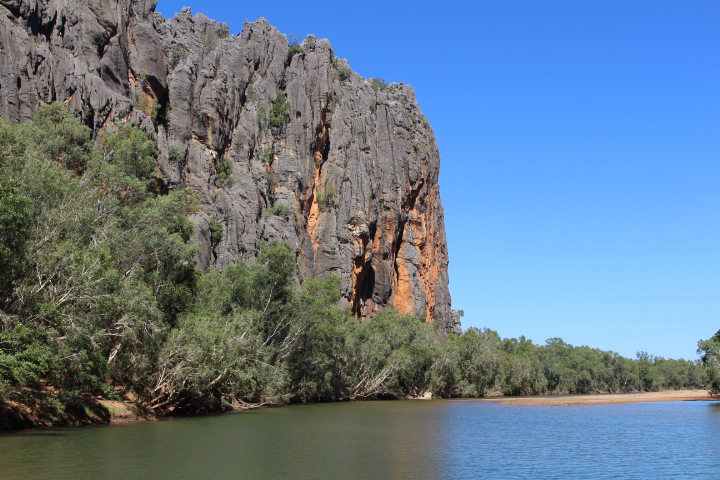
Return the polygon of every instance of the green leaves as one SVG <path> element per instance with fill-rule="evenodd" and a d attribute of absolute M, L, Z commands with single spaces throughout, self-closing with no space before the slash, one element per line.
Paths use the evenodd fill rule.
<path fill-rule="evenodd" d="M 269 122 L 271 126 L 281 131 L 283 131 L 290 120 L 290 115 L 292 112 L 292 103 L 287 99 L 284 91 L 280 91 L 275 100 L 269 113 Z"/>
<path fill-rule="evenodd" d="M 22 194 L 17 181 L 12 180 L 5 172 L 0 171 L 0 310 L 8 307 L 9 296 L 14 283 L 23 268 L 21 259 L 29 232 L 31 219 L 30 200 Z"/>
<path fill-rule="evenodd" d="M 54 103 L 40 106 L 36 112 L 34 120 L 20 127 L 20 131 L 32 144 L 37 146 L 40 154 L 47 156 L 49 160 L 54 161 L 66 167 L 79 173 L 83 171 L 88 158 L 91 132 L 89 128 L 81 124 L 80 120 L 74 116 L 63 103 Z"/>
<path fill-rule="evenodd" d="M 441 396 L 463 396 L 571 393 L 700 386 L 705 380 L 697 363 L 640 355 L 637 360 L 551 338 L 541 347 L 526 339 L 502 339 L 494 330 L 469 328 L 466 334 L 439 341 L 433 324 L 425 324 L 422 317 L 386 309 L 369 319 L 357 320 L 342 303 L 345 286 L 339 277 L 310 278 L 299 288 L 295 251 L 286 243 L 265 245 L 251 266 L 239 260 L 222 271 L 211 268 L 202 274 L 192 262 L 199 246 L 191 242 L 195 227 L 185 216 L 197 209 L 198 198 L 189 191 L 175 190 L 160 196 L 155 185 L 156 150 L 152 141 L 136 128 L 121 124 L 115 133 L 101 132 L 93 144 L 88 131 L 63 105 L 42 106 L 33 122 L 16 127 L 0 120 L 0 398 L 58 413 L 84 393 L 112 395 L 115 389 L 131 390 L 156 413 L 221 410 L 247 402 L 278 403 L 404 396 L 429 391 Z M 714 391 L 720 391 L 720 333 L 699 345 Z M 292 108 L 281 91 L 271 109 L 269 123 L 275 128 L 285 128 Z M 209 226 L 213 246 L 224 240 L 222 222 L 211 218 Z M 219 159 L 218 174 L 228 182 L 233 163 L 227 159 Z M 266 212 L 289 219 L 293 211 L 279 204 Z M 331 207 L 335 192 L 326 185 L 321 203 Z"/>
<path fill-rule="evenodd" d="M 0 149 L 13 155 L 3 161 L 0 171 L 0 255 L 0 316 L 5 319 L 0 335 L 0 384 L 50 398 L 46 387 L 53 387 L 65 401 L 74 401 L 73 392 L 112 392 L 108 384 L 133 384 L 154 367 L 158 347 L 179 314 L 189 308 L 194 293 L 196 273 L 190 262 L 198 247 L 189 243 L 194 228 L 184 216 L 196 207 L 197 198 L 188 192 L 174 191 L 162 197 L 154 194 L 155 146 L 140 130 L 122 124 L 114 134 L 101 133 L 95 146 L 89 142 L 89 131 L 62 105 L 41 106 L 33 122 L 15 127 L 0 123 Z"/>
<path fill-rule="evenodd" d="M 720 329 L 715 335 L 708 340 L 698 342 L 698 353 L 702 355 L 701 360 L 706 369 L 710 392 L 715 395 L 720 394 Z"/>

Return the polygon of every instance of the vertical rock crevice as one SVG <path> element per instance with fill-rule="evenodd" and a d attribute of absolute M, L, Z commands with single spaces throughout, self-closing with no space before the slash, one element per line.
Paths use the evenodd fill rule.
<path fill-rule="evenodd" d="M 196 191 L 202 205 L 192 217 L 202 248 L 196 260 L 201 268 L 226 265 L 258 255 L 263 242 L 277 240 L 289 242 L 298 257 L 299 280 L 336 274 L 341 278 L 344 297 L 357 316 L 368 316 L 391 305 L 405 313 L 428 312 L 428 320 L 442 323 L 441 333 L 453 331 L 447 273 L 448 260 L 438 182 L 440 160 L 433 134 L 408 85 L 367 81 L 351 70 L 348 61 L 336 58 L 328 41 L 309 35 L 291 56 L 287 38 L 264 19 L 246 23 L 241 34 L 232 37 L 227 27 L 187 8 L 167 20 L 155 12 L 155 0 L 105 2 L 101 0 L 0 0 L 0 114 L 13 122 L 29 120 L 40 104 L 56 100 L 68 104 L 96 131 L 128 121 L 139 127 L 158 143 L 158 181 L 162 191 L 185 187 Z M 210 219 L 221 222 L 223 238 L 211 238 Z M 284 94 L 292 107 L 281 113 L 275 103 Z"/>

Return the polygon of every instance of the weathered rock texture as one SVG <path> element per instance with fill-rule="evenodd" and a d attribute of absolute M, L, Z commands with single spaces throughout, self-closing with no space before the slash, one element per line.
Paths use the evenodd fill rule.
<path fill-rule="evenodd" d="M 432 131 L 417 104 L 410 86 L 373 84 L 350 70 L 346 61 L 335 58 L 329 41 L 308 36 L 298 50 L 290 51 L 287 38 L 263 19 L 245 25 L 242 33 L 231 37 L 227 26 L 186 9 L 168 21 L 154 11 L 156 0 L 0 0 L 0 113 L 14 123 L 29 120 L 41 103 L 64 101 L 96 131 L 127 121 L 140 127 L 159 144 L 159 180 L 166 189 L 188 187 L 197 192 L 203 207 L 193 218 L 203 247 L 198 259 L 199 266 L 225 266 L 239 258 L 254 259 L 264 241 L 288 241 L 296 252 L 300 278 L 336 274 L 341 277 L 344 296 L 357 314 L 365 316 L 391 305 L 403 312 L 427 312 L 430 319 L 441 323 L 444 333 L 460 329 L 451 316 L 447 269 L 448 257 L 438 182 L 439 154 Z M 213 239 L 209 229 L 214 218 L 224 226 L 221 240 Z M 285 111 L 279 108 L 285 95 L 292 107 Z"/>

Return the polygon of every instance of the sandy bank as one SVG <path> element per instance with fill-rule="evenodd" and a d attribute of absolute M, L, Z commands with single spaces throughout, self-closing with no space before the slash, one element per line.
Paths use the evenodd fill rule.
<path fill-rule="evenodd" d="M 628 394 L 608 394 L 565 396 L 516 397 L 497 398 L 490 401 L 507 405 L 550 406 L 583 406 L 653 402 L 696 401 L 720 400 L 720 398 L 710 396 L 706 390 L 671 390 L 669 391 L 636 393 Z"/>

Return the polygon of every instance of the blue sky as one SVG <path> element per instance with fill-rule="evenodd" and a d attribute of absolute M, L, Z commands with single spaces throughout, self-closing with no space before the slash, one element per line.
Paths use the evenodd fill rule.
<path fill-rule="evenodd" d="M 157 9 L 168 18 L 185 6 L 230 25 L 231 33 L 241 32 L 244 21 L 264 17 L 283 33 L 329 38 L 338 57 L 347 58 L 359 75 L 411 84 L 436 134 L 442 158 L 440 182 L 450 254 L 450 285 L 454 308 L 464 310 L 463 327 L 488 327 L 509 338 L 524 335 L 540 345 L 549 337 L 561 337 L 568 343 L 612 350 L 631 358 L 640 350 L 662 357 L 696 359 L 696 341 L 708 338 L 720 328 L 720 27 L 720 1 L 685 1 L 514 1 L 436 2 L 422 1 L 306 2 L 208 2 L 161 0 Z"/>

